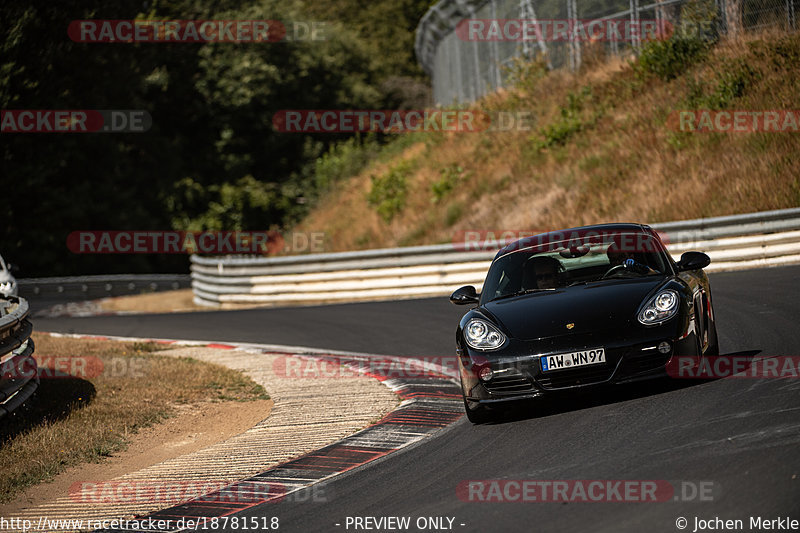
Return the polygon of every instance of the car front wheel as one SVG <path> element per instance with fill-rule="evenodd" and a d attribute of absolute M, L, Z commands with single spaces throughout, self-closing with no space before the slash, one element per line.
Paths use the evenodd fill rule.
<path fill-rule="evenodd" d="M 468 420 L 474 424 L 481 424 L 493 421 L 497 415 L 491 409 L 476 402 L 471 402 L 464 398 L 464 407 Z"/>

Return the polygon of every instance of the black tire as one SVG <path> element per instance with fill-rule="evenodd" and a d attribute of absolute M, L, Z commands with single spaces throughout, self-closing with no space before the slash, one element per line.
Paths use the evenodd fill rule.
<path fill-rule="evenodd" d="M 705 356 L 718 356 L 720 352 L 719 351 L 719 344 L 716 326 L 714 322 L 709 336 L 709 345 L 705 353 Z"/>
<path fill-rule="evenodd" d="M 475 407 L 470 407 L 469 403 L 464 397 L 464 407 L 468 420 L 474 424 L 481 424 L 493 421 L 495 418 L 495 414 L 491 409 L 479 404 Z"/>

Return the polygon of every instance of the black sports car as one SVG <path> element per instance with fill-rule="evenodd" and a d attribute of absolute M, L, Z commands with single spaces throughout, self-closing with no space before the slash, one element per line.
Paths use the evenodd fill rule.
<path fill-rule="evenodd" d="M 686 252 L 676 264 L 657 233 L 648 226 L 635 224 L 607 224 L 570 229 L 532 236 L 507 245 L 496 253 L 479 296 L 472 285 L 457 289 L 449 298 L 455 305 L 476 305 L 461 320 L 456 333 L 457 350 L 465 408 L 469 419 L 477 424 L 492 419 L 493 408 L 511 400 L 530 399 L 561 392 L 663 376 L 671 357 L 718 355 L 718 343 L 709 282 L 703 269 L 711 262 L 706 253 Z"/>

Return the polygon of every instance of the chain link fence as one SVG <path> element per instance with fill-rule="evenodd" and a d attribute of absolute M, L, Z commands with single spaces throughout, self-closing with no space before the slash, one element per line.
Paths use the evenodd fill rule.
<path fill-rule="evenodd" d="M 637 54 L 644 41 L 650 38 L 663 38 L 675 33 L 689 37 L 714 38 L 723 34 L 731 35 L 768 29 L 795 31 L 798 26 L 796 15 L 800 7 L 800 0 L 658 0 L 649 3 L 644 0 L 485 0 L 440 0 L 423 17 L 417 29 L 415 47 L 418 60 L 433 80 L 433 97 L 436 104 L 447 105 L 471 102 L 498 88 L 508 85 L 512 63 L 518 58 L 542 58 L 550 69 L 568 68 L 576 71 L 589 56 L 629 56 Z"/>

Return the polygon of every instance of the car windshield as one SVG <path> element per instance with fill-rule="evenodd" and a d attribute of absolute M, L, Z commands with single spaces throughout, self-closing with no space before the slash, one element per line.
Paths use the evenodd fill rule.
<path fill-rule="evenodd" d="M 669 268 L 663 247 L 658 240 L 645 233 L 614 233 L 600 236 L 596 235 L 532 246 L 508 253 L 494 261 L 488 272 L 481 296 L 482 303 L 501 298 L 533 292 L 551 290 L 574 285 L 592 283 L 610 279 L 631 278 L 666 274 Z"/>

